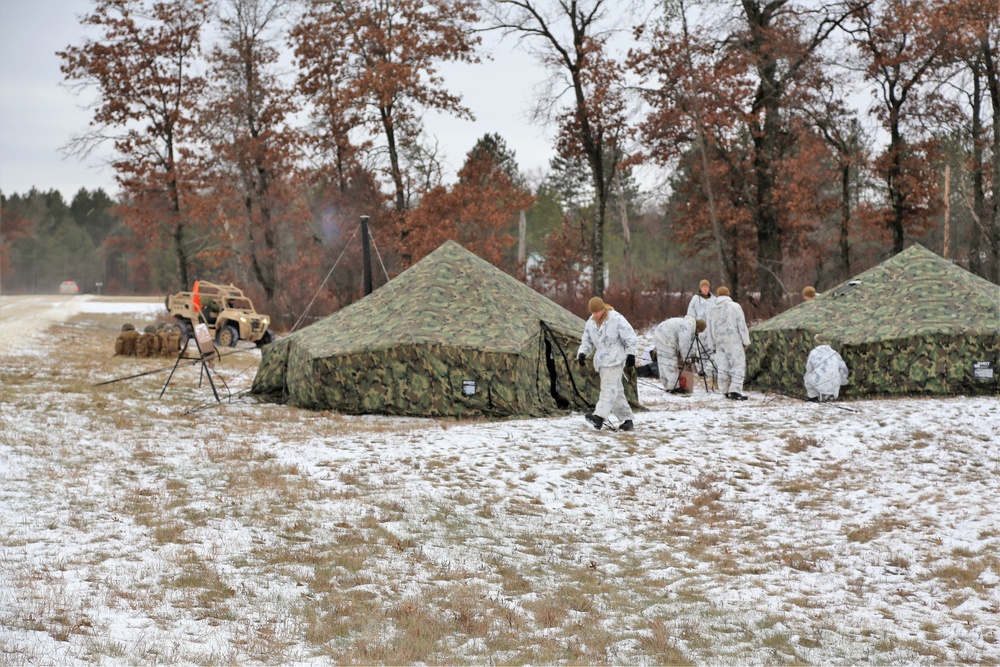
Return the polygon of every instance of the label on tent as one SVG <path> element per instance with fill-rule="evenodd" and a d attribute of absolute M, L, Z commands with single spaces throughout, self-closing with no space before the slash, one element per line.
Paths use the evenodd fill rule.
<path fill-rule="evenodd" d="M 472 380 L 464 380 L 462 390 L 463 395 L 471 396 L 476 394 L 476 382 Z"/>
<path fill-rule="evenodd" d="M 973 369 L 973 378 L 978 381 L 992 381 L 994 378 L 994 370 L 991 362 L 987 361 L 982 361 L 978 362 L 974 362 Z"/>

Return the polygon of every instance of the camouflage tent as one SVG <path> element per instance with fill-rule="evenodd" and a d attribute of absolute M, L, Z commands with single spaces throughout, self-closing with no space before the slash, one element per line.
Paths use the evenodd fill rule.
<path fill-rule="evenodd" d="M 266 346 L 251 392 L 273 400 L 311 409 L 329 409 L 345 413 L 377 413 L 419 416 L 540 416 L 567 409 L 591 410 L 599 395 L 599 379 L 590 366 L 580 369 L 574 358 L 585 321 L 450 240 L 370 295 L 316 323 Z M 636 401 L 635 379 L 626 387 L 632 401 Z"/>
<path fill-rule="evenodd" d="M 917 244 L 846 282 L 750 329 L 751 343 L 747 352 L 747 382 L 752 388 L 804 397 L 803 374 L 816 332 L 830 334 L 850 370 L 850 383 L 842 388 L 841 396 L 939 394 L 1000 394 L 997 371 L 1000 352 L 1000 288 L 955 265 Z"/>

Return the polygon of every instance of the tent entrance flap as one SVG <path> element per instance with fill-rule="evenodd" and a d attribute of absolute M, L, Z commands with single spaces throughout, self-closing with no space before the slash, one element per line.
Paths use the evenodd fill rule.
<path fill-rule="evenodd" d="M 550 393 L 559 409 L 567 409 L 569 406 L 569 401 L 560 394 L 557 387 L 557 378 L 556 361 L 553 352 L 553 344 L 547 335 L 544 338 L 546 367 L 549 378 L 549 385 Z"/>
<path fill-rule="evenodd" d="M 545 321 L 540 321 L 542 345 L 539 349 L 539 355 L 536 380 L 539 393 L 547 391 L 559 409 L 582 410 L 590 410 L 597 400 L 599 388 L 595 381 L 596 375 L 589 373 L 582 368 L 577 369 L 575 352 L 580 340 L 567 333 L 552 329 Z M 546 379 L 548 386 L 543 386 Z"/>

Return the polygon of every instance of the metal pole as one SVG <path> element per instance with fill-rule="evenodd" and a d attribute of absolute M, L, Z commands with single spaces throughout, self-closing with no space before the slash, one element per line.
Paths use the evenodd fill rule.
<path fill-rule="evenodd" d="M 4 197 L 0 196 L 0 297 L 3 294 L 2 289 L 2 278 L 3 266 L 2 262 L 3 256 L 3 236 L 2 232 L 3 212 L 3 198 Z"/>
<path fill-rule="evenodd" d="M 373 291 L 372 282 L 371 255 L 370 246 L 370 235 L 368 223 L 370 216 L 361 216 L 363 255 L 363 279 L 364 295 L 367 296 Z"/>
<path fill-rule="evenodd" d="M 944 203 L 945 207 L 944 214 L 943 239 L 943 256 L 946 260 L 949 254 L 950 238 L 950 164 L 945 165 Z"/>
<path fill-rule="evenodd" d="M 517 260 L 520 265 L 524 265 L 526 258 L 526 212 L 522 209 L 519 213 L 518 238 L 518 243 Z"/>

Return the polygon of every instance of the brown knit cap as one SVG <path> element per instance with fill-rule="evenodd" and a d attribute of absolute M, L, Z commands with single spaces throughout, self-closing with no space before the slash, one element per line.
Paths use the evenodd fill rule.
<path fill-rule="evenodd" d="M 702 287 L 706 287 L 710 286 L 710 281 L 706 279 L 702 279 L 699 284 L 699 288 Z"/>
<path fill-rule="evenodd" d="M 588 311 L 591 313 L 597 313 L 605 309 L 605 304 L 601 298 L 596 296 L 589 300 L 588 307 Z"/>
<path fill-rule="evenodd" d="M 812 298 L 816 296 L 816 292 L 815 288 L 811 286 L 808 286 L 803 289 L 802 293 L 803 297 L 808 298 Z"/>
<path fill-rule="evenodd" d="M 720 286 L 717 290 L 717 296 L 721 297 L 722 296 L 730 296 L 730 290 L 725 286 Z"/>
<path fill-rule="evenodd" d="M 705 321 L 706 320 L 698 319 L 696 321 L 696 329 L 697 333 L 702 333 L 706 329 L 707 325 Z"/>

